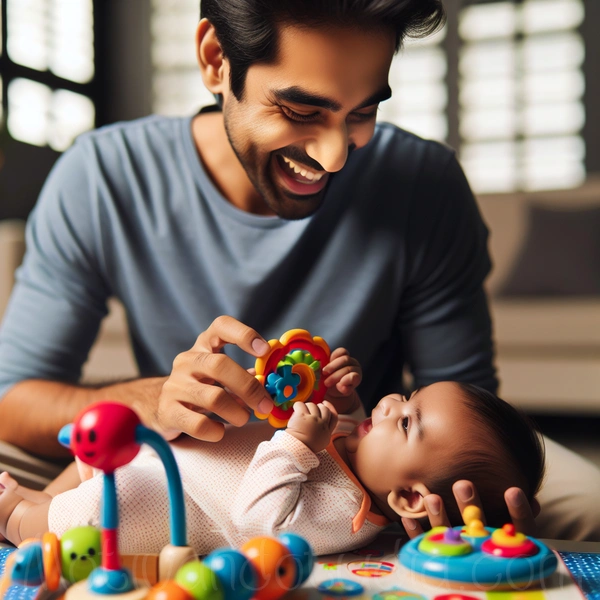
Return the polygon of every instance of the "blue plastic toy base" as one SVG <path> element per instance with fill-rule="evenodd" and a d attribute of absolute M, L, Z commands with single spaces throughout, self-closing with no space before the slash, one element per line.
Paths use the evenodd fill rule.
<path fill-rule="evenodd" d="M 503 585 L 525 587 L 545 578 L 555 571 L 558 563 L 556 555 L 545 545 L 532 538 L 531 539 L 539 549 L 539 553 L 531 557 L 515 558 L 501 558 L 482 552 L 476 548 L 469 554 L 458 556 L 434 556 L 420 552 L 417 547 L 426 533 L 404 544 L 399 553 L 399 559 L 401 564 L 419 575 L 446 582 L 450 585 L 454 582 L 483 587 L 487 585 L 495 587 Z"/>

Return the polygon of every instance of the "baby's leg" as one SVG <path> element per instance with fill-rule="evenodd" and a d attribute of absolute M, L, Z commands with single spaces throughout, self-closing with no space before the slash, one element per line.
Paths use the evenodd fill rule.
<path fill-rule="evenodd" d="M 27 499 L 19 493 L 20 486 L 7 474 L 3 473 L 2 484 L 4 488 L 0 488 L 0 536 L 16 545 L 20 544 L 22 540 L 32 537 L 40 537 L 48 528 L 48 514 L 51 497 L 41 492 L 45 498 L 37 497 L 42 502 L 37 502 Z M 32 491 L 27 488 L 23 488 L 28 493 Z"/>

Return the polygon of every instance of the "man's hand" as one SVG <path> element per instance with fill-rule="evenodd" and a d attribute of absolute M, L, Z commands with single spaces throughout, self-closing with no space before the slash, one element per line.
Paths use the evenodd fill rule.
<path fill-rule="evenodd" d="M 327 447 L 330 441 L 332 433 L 338 421 L 338 415 L 333 405 L 329 401 L 325 401 L 317 405 L 311 402 L 295 402 L 293 405 L 294 412 L 288 423 L 287 432 L 295 437 L 302 442 L 316 454 Z"/>
<path fill-rule="evenodd" d="M 226 344 L 234 344 L 255 357 L 264 356 L 269 350 L 268 344 L 257 332 L 230 316 L 220 316 L 197 339 L 193 347 L 175 358 L 171 374 L 162 387 L 155 413 L 144 420 L 168 439 L 173 439 L 183 432 L 198 439 L 209 441 L 218 441 L 224 436 L 224 424 L 211 419 L 206 413 L 213 413 L 235 426 L 242 426 L 248 421 L 251 409 L 257 409 L 263 413 L 270 413 L 273 403 L 268 393 L 258 380 L 221 351 Z"/>
<path fill-rule="evenodd" d="M 536 534 L 535 516 L 539 515 L 540 507 L 536 499 L 530 506 L 521 488 L 512 487 L 504 492 L 504 498 L 512 521 L 518 531 L 531 536 Z M 461 480 L 454 483 L 453 492 L 461 514 L 468 505 L 475 505 L 481 509 L 485 525 L 485 512 L 476 489 L 470 481 Z M 450 524 L 441 497 L 435 494 L 429 494 L 424 498 L 429 520 L 432 527 L 443 525 L 448 527 Z M 411 519 L 403 518 L 402 523 L 408 535 L 411 539 L 422 533 L 423 529 L 418 521 Z"/>
<path fill-rule="evenodd" d="M 355 358 L 351 357 L 348 351 L 343 348 L 337 348 L 331 354 L 329 363 L 322 369 L 322 374 L 325 378 L 324 383 L 328 389 L 325 395 L 325 400 L 329 401 L 335 408 L 339 414 L 350 413 L 358 409 L 361 404 L 360 399 L 355 390 L 362 380 L 362 370 L 360 364 Z"/>

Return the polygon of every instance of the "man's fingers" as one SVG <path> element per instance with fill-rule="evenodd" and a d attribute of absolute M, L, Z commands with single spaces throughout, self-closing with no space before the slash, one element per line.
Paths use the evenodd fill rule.
<path fill-rule="evenodd" d="M 178 356 L 174 363 L 174 371 L 187 371 L 197 382 L 204 383 L 215 381 L 227 387 L 231 394 L 240 398 L 251 408 L 265 414 L 269 413 L 273 407 L 273 401 L 263 385 L 232 359 L 226 355 L 203 352 L 188 351 Z M 220 402 L 224 396 L 207 394 L 207 386 L 194 383 L 188 393 L 190 397 L 190 402 L 217 414 L 230 422 L 229 407 L 234 405 L 230 402 Z M 222 388 L 212 386 L 217 390 Z"/>
<path fill-rule="evenodd" d="M 230 316 L 221 316 L 216 318 L 206 330 L 198 337 L 194 346 L 194 350 L 198 351 L 213 352 L 220 352 L 226 344 L 235 344 L 243 350 L 256 357 L 265 355 L 270 349 L 269 344 L 256 331 Z"/>
<path fill-rule="evenodd" d="M 480 509 L 482 516 L 482 521 L 485 525 L 485 515 L 479 496 L 475 487 L 470 481 L 464 480 L 459 480 L 453 484 L 452 489 L 456 501 L 461 515 L 467 506 L 475 506 Z"/>
<path fill-rule="evenodd" d="M 169 414 L 167 419 L 161 419 L 161 422 L 166 423 L 167 433 L 172 430 L 185 433 L 197 439 L 214 442 L 221 440 L 224 434 L 224 424 L 213 420 L 207 416 L 193 411 L 177 403 L 173 403 L 168 410 Z"/>
<path fill-rule="evenodd" d="M 512 487 L 505 491 L 504 498 L 512 521 L 517 531 L 532 536 L 536 536 L 536 526 L 533 511 L 524 493 L 520 488 Z"/>
<path fill-rule="evenodd" d="M 419 535 L 423 533 L 423 529 L 421 525 L 418 520 L 410 518 L 403 517 L 401 520 L 403 526 L 409 538 L 412 539 Z"/>
<path fill-rule="evenodd" d="M 441 526 L 450 526 L 450 522 L 447 516 L 443 501 L 439 495 L 435 494 L 429 494 L 424 497 L 424 503 L 430 523 L 432 527 Z"/>

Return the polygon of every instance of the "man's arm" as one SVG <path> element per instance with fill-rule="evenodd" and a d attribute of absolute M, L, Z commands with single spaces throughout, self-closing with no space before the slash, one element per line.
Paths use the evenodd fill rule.
<path fill-rule="evenodd" d="M 20 447 L 27 451 L 40 456 L 55 457 L 68 456 L 69 452 L 58 443 L 57 436 L 62 426 L 73 421 L 78 412 L 92 402 L 109 399 L 124 402 L 146 418 L 142 419 L 151 427 L 155 423 L 148 423 L 155 409 L 163 385 L 167 377 L 143 379 L 93 388 L 57 382 L 38 380 L 23 381 L 12 387 L 0 402 L 0 439 Z"/>

